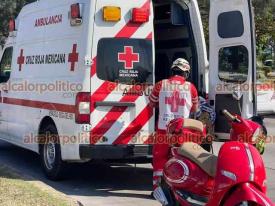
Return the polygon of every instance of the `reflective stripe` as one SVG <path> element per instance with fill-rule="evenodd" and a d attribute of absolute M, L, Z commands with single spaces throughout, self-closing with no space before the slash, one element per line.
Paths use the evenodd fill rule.
<path fill-rule="evenodd" d="M 152 93 L 150 96 L 150 98 L 154 100 L 158 100 L 158 97 L 156 96 Z"/>
<path fill-rule="evenodd" d="M 156 185 L 160 182 L 158 180 L 153 180 L 153 185 Z"/>
<path fill-rule="evenodd" d="M 150 95 L 149 100 L 152 102 L 156 103 L 160 100 L 157 98 L 155 98 L 151 96 Z"/>
<path fill-rule="evenodd" d="M 160 177 L 158 176 L 163 176 L 163 171 L 157 171 L 153 172 L 153 174 L 154 178 L 155 176 Z"/>

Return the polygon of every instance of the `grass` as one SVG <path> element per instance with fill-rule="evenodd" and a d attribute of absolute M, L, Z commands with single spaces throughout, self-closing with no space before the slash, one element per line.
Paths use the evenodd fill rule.
<path fill-rule="evenodd" d="M 74 206 L 75 204 L 64 195 L 38 182 L 31 180 L 27 180 L 26 178 L 22 178 L 16 173 L 8 168 L 4 166 L 0 166 L 0 205 L 7 206 Z"/>

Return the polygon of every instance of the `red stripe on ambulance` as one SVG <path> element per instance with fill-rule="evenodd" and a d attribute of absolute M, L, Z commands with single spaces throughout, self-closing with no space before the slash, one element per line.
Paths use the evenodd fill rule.
<path fill-rule="evenodd" d="M 112 107 L 112 108 L 101 120 L 92 130 L 90 133 L 91 134 L 90 139 L 90 143 L 92 144 L 96 144 L 100 139 L 115 123 L 120 116 L 126 111 L 128 107 L 124 106 L 122 107 Z M 135 95 L 127 95 L 127 94 L 118 102 L 134 102 L 141 96 Z M 134 93 L 134 90 L 139 90 L 141 89 L 136 87 L 138 86 L 134 86 L 127 92 L 132 93 Z"/>
<path fill-rule="evenodd" d="M 3 99 L 3 103 L 13 105 L 23 106 L 27 107 L 43 109 L 61 111 L 59 112 L 75 113 L 75 105 L 71 105 L 55 103 L 38 101 L 28 100 L 12 98 L 8 98 L 4 97 Z"/>
<path fill-rule="evenodd" d="M 151 40 L 152 40 L 152 33 L 153 35 L 152 31 L 146 38 L 146 39 Z"/>
<path fill-rule="evenodd" d="M 102 101 L 105 99 L 106 99 L 109 94 L 116 89 L 117 85 L 116 83 L 105 81 L 91 96 L 91 101 L 92 103 L 90 108 L 91 112 L 92 113 L 95 109 L 95 104 L 93 103 Z"/>
<path fill-rule="evenodd" d="M 116 38 L 126 38 L 131 36 L 140 28 L 142 24 L 139 24 L 133 23 L 130 21 L 129 21 L 122 30 L 115 35 Z M 148 0 L 147 0 L 145 4 L 140 8 L 143 9 L 149 9 L 150 7 L 150 2 L 152 1 Z"/>
<path fill-rule="evenodd" d="M 151 118 L 153 115 L 153 110 L 148 104 L 143 110 L 130 124 L 126 130 L 121 134 L 119 136 L 114 142 L 113 144 L 128 144 L 142 128 Z"/>

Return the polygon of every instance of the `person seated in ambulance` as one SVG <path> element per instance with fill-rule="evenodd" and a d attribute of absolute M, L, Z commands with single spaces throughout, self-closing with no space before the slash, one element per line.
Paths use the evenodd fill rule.
<path fill-rule="evenodd" d="M 167 126 L 170 121 L 175 119 L 182 118 L 190 118 L 190 113 L 197 113 L 199 109 L 199 102 L 198 93 L 196 87 L 191 83 L 187 81 L 190 75 L 190 70 L 191 70 L 189 62 L 183 58 L 179 58 L 173 62 L 171 69 L 172 76 L 168 79 L 163 80 L 159 82 L 155 85 L 151 94 L 149 98 L 151 107 L 159 107 L 159 113 L 157 129 L 153 147 L 153 188 L 155 192 L 160 185 L 161 180 L 163 173 L 163 169 L 166 162 L 168 161 L 170 149 L 169 141 L 166 134 Z"/>

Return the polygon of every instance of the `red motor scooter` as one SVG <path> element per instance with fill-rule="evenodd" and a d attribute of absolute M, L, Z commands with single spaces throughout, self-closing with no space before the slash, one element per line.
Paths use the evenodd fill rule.
<path fill-rule="evenodd" d="M 224 144 L 221 148 L 218 157 L 206 151 L 196 143 L 190 142 L 183 143 L 181 147 L 173 147 L 171 150 L 171 158 L 166 164 L 164 170 L 164 181 L 155 196 L 163 205 L 192 206 L 204 205 L 209 206 L 275 206 L 266 195 L 266 175 L 263 161 L 257 149 L 251 144 L 238 141 L 231 141 Z M 168 127 L 168 135 L 179 135 L 184 134 L 185 129 L 189 130 L 202 131 L 203 126 L 201 122 L 187 120 L 189 124 L 182 124 L 183 120 L 173 120 Z M 226 111 L 222 112 L 232 124 L 231 136 L 232 140 L 240 140 L 235 138 L 239 138 L 245 128 L 251 123 L 252 127 L 257 130 L 253 122 L 247 121 L 235 115 L 235 116 Z"/>

